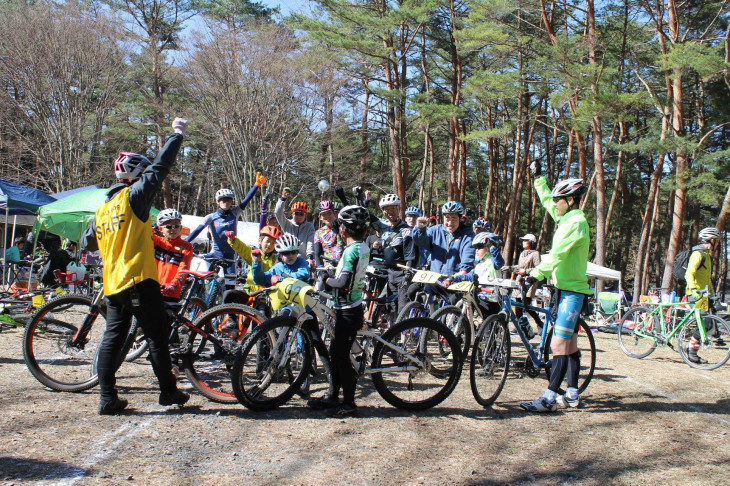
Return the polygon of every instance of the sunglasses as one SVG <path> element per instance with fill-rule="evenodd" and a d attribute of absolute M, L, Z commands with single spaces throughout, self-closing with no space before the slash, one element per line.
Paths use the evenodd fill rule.
<path fill-rule="evenodd" d="M 162 227 L 166 229 L 177 229 L 181 228 L 182 225 L 180 224 L 171 224 L 167 225 L 163 225 Z"/>
<path fill-rule="evenodd" d="M 306 213 L 302 211 L 294 211 L 293 214 L 296 215 L 306 215 Z"/>
<path fill-rule="evenodd" d="M 288 256 L 293 255 L 298 253 L 298 251 L 294 250 L 295 251 L 291 251 L 281 252 L 280 255 L 284 256 Z"/>

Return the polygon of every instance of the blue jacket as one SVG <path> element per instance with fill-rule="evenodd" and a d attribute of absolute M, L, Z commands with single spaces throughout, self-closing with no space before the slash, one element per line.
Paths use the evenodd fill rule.
<path fill-rule="evenodd" d="M 308 262 L 303 257 L 299 256 L 292 265 L 288 265 L 281 261 L 277 262 L 270 270 L 264 272 L 260 262 L 254 262 L 252 265 L 252 273 L 255 284 L 267 287 L 271 286 L 271 276 L 278 275 L 283 278 L 292 277 L 306 282 L 310 280 L 310 271 Z"/>
<path fill-rule="evenodd" d="M 230 231 L 237 232 L 237 221 L 253 197 L 259 186 L 254 185 L 246 196 L 239 205 L 234 207 L 227 211 L 224 211 L 220 208 L 213 213 L 207 215 L 201 224 L 190 233 L 185 241 L 192 242 L 204 228 L 210 227 L 213 241 L 211 255 L 218 257 L 233 258 L 235 253 L 228 243 L 228 239 L 225 235 L 225 231 Z"/>
<path fill-rule="evenodd" d="M 443 224 L 421 229 L 417 227 L 413 229 L 413 240 L 418 247 L 431 253 L 431 259 L 430 270 L 447 275 L 451 275 L 461 272 L 468 272 L 474 267 L 475 249 L 471 246 L 474 233 L 470 227 L 461 225 L 452 236 Z"/>

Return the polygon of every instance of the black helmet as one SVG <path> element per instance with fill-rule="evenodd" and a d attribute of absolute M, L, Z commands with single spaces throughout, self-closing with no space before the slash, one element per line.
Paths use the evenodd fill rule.
<path fill-rule="evenodd" d="M 351 230 L 358 231 L 366 228 L 368 224 L 370 216 L 368 211 L 364 207 L 356 205 L 350 205 L 340 209 L 337 219 L 338 223 Z"/>

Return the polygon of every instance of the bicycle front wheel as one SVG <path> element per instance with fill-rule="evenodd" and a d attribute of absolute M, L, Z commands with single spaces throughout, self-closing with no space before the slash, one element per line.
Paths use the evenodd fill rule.
<path fill-rule="evenodd" d="M 423 317 L 428 317 L 429 311 L 422 302 L 418 301 L 413 301 L 405 305 L 401 310 L 396 319 L 396 323 L 402 322 L 407 319 Z"/>
<path fill-rule="evenodd" d="M 490 407 L 499 396 L 504 386 L 508 374 L 511 349 L 510 336 L 506 319 L 502 314 L 496 314 L 487 318 L 478 331 L 471 357 L 470 376 L 470 383 L 473 395 L 476 401 L 484 407 Z"/>
<path fill-rule="evenodd" d="M 288 316 L 278 316 L 266 321 L 250 334 L 237 351 L 231 375 L 234 393 L 239 402 L 251 410 L 258 411 L 272 410 L 284 404 L 298 391 L 309 374 L 312 361 L 312 342 L 310 334 L 302 327 L 298 326 L 295 318 Z"/>
<path fill-rule="evenodd" d="M 463 359 L 466 359 L 471 344 L 472 334 L 472 328 L 465 311 L 454 305 L 450 305 L 441 308 L 434 312 L 431 318 L 444 324 L 453 332 L 459 342 Z"/>
<path fill-rule="evenodd" d="M 590 329 L 583 319 L 580 317 L 578 331 L 578 349 L 580 353 L 580 361 L 581 365 L 579 373 L 578 387 L 579 393 L 582 393 L 588 386 L 593 376 L 595 369 L 596 350 L 594 338 Z M 550 380 L 551 370 L 550 358 L 551 352 L 550 345 L 553 334 L 553 330 L 551 327 L 546 338 L 543 360 L 545 364 L 546 373 L 548 381 Z M 561 387 L 558 391 L 559 394 L 564 394 L 565 390 Z"/>
<path fill-rule="evenodd" d="M 727 362 L 730 357 L 730 327 L 727 322 L 715 315 L 702 315 L 702 322 L 706 330 L 707 338 L 706 342 L 700 344 L 696 354 L 699 358 L 699 362 L 691 361 L 687 353 L 687 349 L 693 336 L 699 336 L 698 324 L 695 318 L 690 319 L 687 323 L 678 333 L 678 344 L 679 352 L 683 360 L 690 366 L 697 369 L 708 370 L 713 370 L 720 367 Z"/>
<path fill-rule="evenodd" d="M 382 339 L 389 344 L 378 341 L 374 347 L 371 372 L 373 383 L 377 391 L 387 402 L 396 407 L 408 410 L 424 410 L 439 404 L 451 394 L 456 386 L 461 375 L 463 360 L 460 354 L 460 345 L 453 333 L 442 323 L 426 318 L 414 318 L 398 323 L 384 334 Z"/>
<path fill-rule="evenodd" d="M 256 327 L 265 319 L 262 315 L 250 307 L 239 304 L 223 304 L 203 312 L 192 324 L 203 332 L 203 334 L 183 326 L 177 331 L 182 343 L 185 339 L 183 334 L 188 333 L 185 351 L 182 355 L 182 363 L 186 377 L 195 389 L 210 400 L 221 403 L 237 403 L 231 382 L 230 374 L 239 340 L 227 337 L 223 329 L 227 323 L 233 323 L 232 329 L 236 336 Z M 200 309 L 191 306 L 186 312 L 197 313 Z"/>
<path fill-rule="evenodd" d="M 106 325 L 104 308 L 92 311 L 92 298 L 73 294 L 58 297 L 41 306 L 26 327 L 23 340 L 23 353 L 27 367 L 33 376 L 45 386 L 57 391 L 79 392 L 92 388 L 98 383 L 95 364 L 95 357 L 101 342 Z"/>
<path fill-rule="evenodd" d="M 651 315 L 651 309 L 644 307 L 636 307 L 629 310 L 625 313 L 618 326 L 618 341 L 621 348 L 627 356 L 640 359 L 650 355 L 657 347 L 657 337 L 660 333 L 660 326 L 659 317 L 655 314 Z"/>

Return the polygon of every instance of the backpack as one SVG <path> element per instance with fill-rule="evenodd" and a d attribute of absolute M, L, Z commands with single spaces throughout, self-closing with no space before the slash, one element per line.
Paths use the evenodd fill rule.
<path fill-rule="evenodd" d="M 701 247 L 692 247 L 694 248 L 682 250 L 676 257 L 673 266 L 672 273 L 675 280 L 680 284 L 686 283 L 685 276 L 687 270 L 687 266 L 692 252 L 697 251 L 701 251 L 702 255 L 701 266 L 704 267 L 706 258 L 705 249 Z"/>

